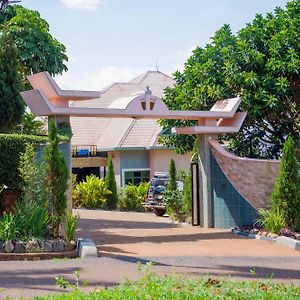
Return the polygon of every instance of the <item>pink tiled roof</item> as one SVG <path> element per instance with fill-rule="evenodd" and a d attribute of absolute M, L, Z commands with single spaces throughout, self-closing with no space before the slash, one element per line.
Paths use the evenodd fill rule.
<path fill-rule="evenodd" d="M 72 145 L 86 145 L 95 144 L 100 149 L 109 149 L 123 147 L 150 147 L 156 144 L 157 136 L 161 129 L 157 123 L 157 120 L 143 119 L 138 120 L 128 119 L 91 118 L 71 117 L 71 121 L 73 134 L 72 141 Z M 130 96 L 135 93 L 145 90 L 146 86 L 149 86 L 155 96 L 159 97 L 163 97 L 165 87 L 169 86 L 173 86 L 174 82 L 171 77 L 158 71 L 149 71 L 125 83 L 115 83 L 104 89 L 100 98 L 79 102 L 73 103 L 72 107 L 89 107 L 104 108 L 108 107 L 117 99 Z"/>

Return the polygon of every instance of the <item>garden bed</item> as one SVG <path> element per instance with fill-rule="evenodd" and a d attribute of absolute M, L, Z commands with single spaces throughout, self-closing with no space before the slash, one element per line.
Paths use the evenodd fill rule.
<path fill-rule="evenodd" d="M 0 260 L 35 260 L 56 258 L 69 257 L 76 257 L 76 242 L 67 243 L 64 239 L 54 239 L 52 240 L 31 240 L 26 242 L 22 242 L 14 240 L 10 240 L 5 242 L 1 241 L 0 244 Z"/>
<path fill-rule="evenodd" d="M 31 253 L 0 253 L 0 261 L 21 261 L 26 260 L 30 261 L 41 260 L 46 260 L 68 258 L 78 258 L 77 253 L 75 249 L 70 251 L 55 252 L 51 252 Z"/>
<path fill-rule="evenodd" d="M 300 251 L 300 235 L 299 233 L 295 233 L 291 234 L 291 233 L 292 232 L 283 230 L 280 235 L 272 233 L 267 231 L 256 229 L 231 228 L 231 232 L 232 232 L 239 235 L 245 236 L 249 238 L 268 241 L 283 245 L 297 251 Z"/>

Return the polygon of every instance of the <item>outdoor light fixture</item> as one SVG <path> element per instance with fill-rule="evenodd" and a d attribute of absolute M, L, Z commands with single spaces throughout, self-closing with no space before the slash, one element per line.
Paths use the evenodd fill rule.
<path fill-rule="evenodd" d="M 22 1 L 20 0 L 0 0 L 0 11 L 6 7 L 7 5 L 12 4 L 18 3 Z"/>

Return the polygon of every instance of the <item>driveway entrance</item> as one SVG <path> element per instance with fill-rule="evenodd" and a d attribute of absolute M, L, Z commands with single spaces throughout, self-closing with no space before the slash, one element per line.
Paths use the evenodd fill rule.
<path fill-rule="evenodd" d="M 167 217 L 157 217 L 150 213 L 130 213 L 84 210 L 77 210 L 81 217 L 79 221 L 77 235 L 79 237 L 91 237 L 98 246 L 99 257 L 87 259 L 13 262 L 5 261 L 1 262 L 0 275 L 0 300 L 6 296 L 17 297 L 24 296 L 45 295 L 63 290 L 55 286 L 55 277 L 62 276 L 74 282 L 73 271 L 80 270 L 80 280 L 85 280 L 89 282 L 88 288 L 103 287 L 109 287 L 121 282 L 127 278 L 133 280 L 138 278 L 137 262 L 145 263 L 153 261 L 156 265 L 151 269 L 159 274 L 175 273 L 190 276 L 221 276 L 232 275 L 235 280 L 255 280 L 259 278 L 268 278 L 272 275 L 275 280 L 286 282 L 290 280 L 300 285 L 300 253 L 270 242 L 254 240 L 234 235 L 225 230 L 205 229 L 198 227 L 173 225 L 169 222 Z"/>
<path fill-rule="evenodd" d="M 268 278 L 272 275 L 274 279 L 283 280 L 291 279 L 300 282 L 300 252 L 266 241 L 255 240 L 233 234 L 227 230 L 215 229 L 207 229 L 196 226 L 171 224 L 167 217 L 157 217 L 151 213 L 116 212 L 104 211 L 78 210 L 81 217 L 79 224 L 78 236 L 92 238 L 98 247 L 98 253 L 100 257 L 109 257 L 126 262 L 144 262 L 151 261 L 166 272 L 176 268 L 176 272 L 197 275 L 209 274 L 222 276 L 231 275 L 240 278 Z"/>

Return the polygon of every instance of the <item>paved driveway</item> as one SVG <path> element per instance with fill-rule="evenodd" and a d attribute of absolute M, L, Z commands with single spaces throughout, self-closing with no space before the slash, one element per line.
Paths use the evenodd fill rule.
<path fill-rule="evenodd" d="M 99 211 L 77 210 L 81 217 L 77 233 L 78 237 L 91 237 L 98 246 L 99 257 L 91 259 L 61 260 L 26 262 L 0 262 L 0 288 L 4 288 L 0 294 L 0 298 L 7 295 L 16 296 L 22 295 L 27 296 L 46 294 L 61 290 L 54 285 L 56 276 L 63 276 L 71 279 L 74 270 L 80 270 L 82 280 L 89 280 L 89 287 L 102 286 L 112 286 L 126 279 L 137 279 L 139 275 L 136 264 L 138 261 L 145 263 L 151 261 L 156 263 L 152 270 L 159 274 L 174 273 L 185 274 L 192 276 L 201 276 L 209 274 L 213 276 L 223 276 L 232 275 L 236 279 L 246 279 L 267 278 L 271 276 L 279 281 L 292 281 L 300 285 L 300 253 L 279 245 L 264 241 L 253 240 L 243 237 L 233 235 L 227 231 L 188 226 L 180 226 L 170 223 L 166 217 L 159 218 L 149 213 L 128 213 Z"/>

